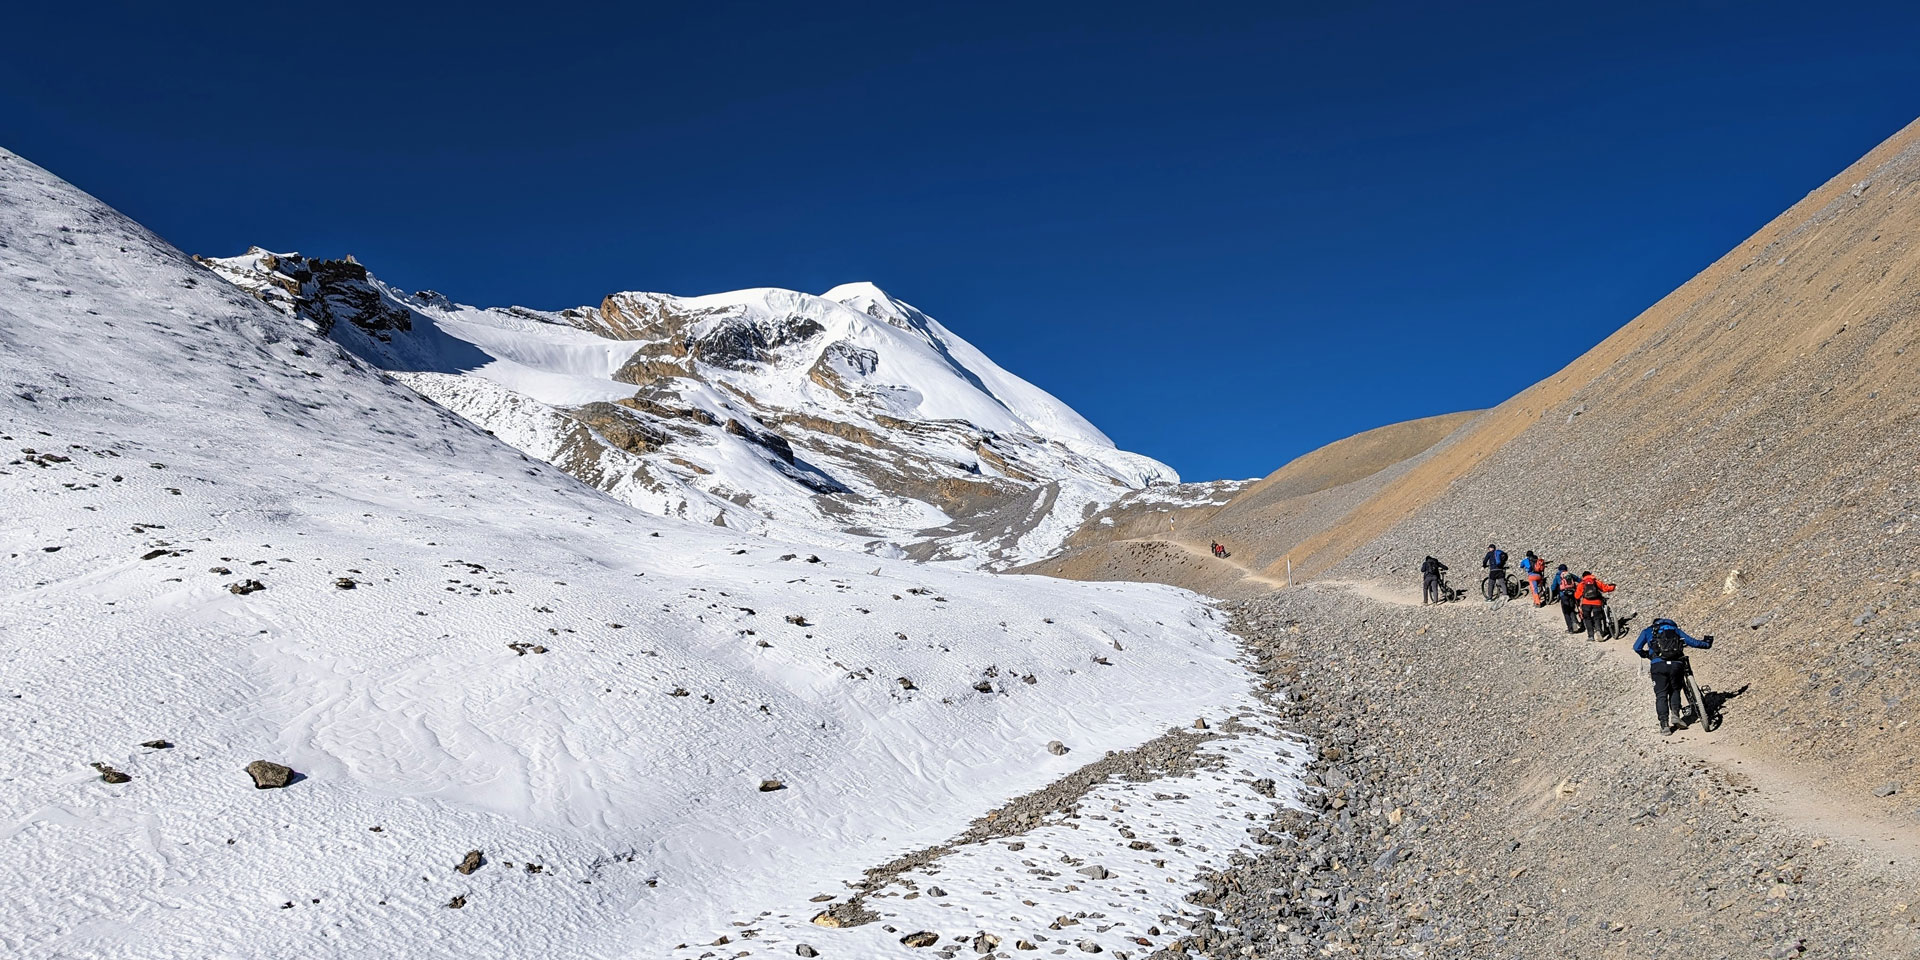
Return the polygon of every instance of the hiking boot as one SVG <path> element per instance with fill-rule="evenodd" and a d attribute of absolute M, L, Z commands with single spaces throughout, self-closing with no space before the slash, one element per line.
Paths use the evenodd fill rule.
<path fill-rule="evenodd" d="M 1662 732 L 1663 736 L 1670 737 L 1675 732 L 1676 728 L 1673 724 L 1662 724 Z"/>

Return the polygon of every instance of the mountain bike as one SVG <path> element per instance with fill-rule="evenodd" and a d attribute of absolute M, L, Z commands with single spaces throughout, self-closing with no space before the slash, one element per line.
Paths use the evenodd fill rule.
<path fill-rule="evenodd" d="M 1463 595 L 1463 591 L 1452 587 L 1446 583 L 1444 577 L 1437 577 L 1433 603 L 1442 603 L 1459 600 Z M 1426 597 L 1425 586 L 1423 582 L 1423 601 Z"/>
<path fill-rule="evenodd" d="M 1684 657 L 1679 661 L 1683 669 L 1683 692 L 1692 709 L 1692 715 L 1705 732 L 1714 732 L 1722 722 L 1720 716 L 1712 710 L 1712 705 L 1707 695 L 1708 691 L 1698 681 L 1693 670 L 1690 658 Z M 1713 638 L 1709 635 L 1702 639 L 1711 642 Z"/>
<path fill-rule="evenodd" d="M 1581 605 L 1581 620 L 1587 639 L 1592 640 L 1596 634 L 1603 640 L 1613 640 L 1619 633 L 1619 626 L 1611 605 L 1603 603 L 1597 606 Z"/>
<path fill-rule="evenodd" d="M 1502 574 L 1502 586 L 1496 587 L 1493 574 L 1490 573 L 1480 581 L 1480 589 L 1482 597 L 1490 602 L 1499 599 L 1518 599 L 1524 589 L 1518 586 L 1515 578 Z"/>

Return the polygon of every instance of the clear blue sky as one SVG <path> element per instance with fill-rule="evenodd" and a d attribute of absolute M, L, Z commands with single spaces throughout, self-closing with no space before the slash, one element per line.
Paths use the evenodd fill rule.
<path fill-rule="evenodd" d="M 1920 113 L 1920 6 L 1912 3 L 1293 3 L 701 4 L 469 5 L 395 13 L 389 4 L 36 4 L 7 13 L 8 53 L 0 63 L 0 142 L 120 207 L 186 250 L 224 256 L 252 244 L 319 255 L 355 254 L 386 280 L 475 303 L 564 308 L 625 288 L 691 294 L 767 284 L 816 291 L 865 278 L 934 314 L 1006 366 L 1067 400 L 1124 446 L 1169 461 L 1188 479 L 1260 475 L 1316 445 L 1386 422 L 1493 404 L 1556 370 Z"/>

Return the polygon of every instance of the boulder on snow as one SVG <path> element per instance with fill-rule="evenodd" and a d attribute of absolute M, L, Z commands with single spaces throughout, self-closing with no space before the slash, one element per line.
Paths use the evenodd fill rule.
<path fill-rule="evenodd" d="M 463 875 L 470 875 L 479 869 L 486 862 L 481 850 L 469 850 L 460 862 L 454 869 Z"/>
<path fill-rule="evenodd" d="M 266 589 L 265 585 L 256 579 L 247 579 L 228 585 L 228 589 L 231 594 L 243 596 Z"/>
<path fill-rule="evenodd" d="M 292 782 L 294 771 L 285 765 L 263 760 L 257 760 L 248 764 L 245 770 L 253 780 L 257 789 L 284 788 Z"/>
<path fill-rule="evenodd" d="M 759 792 L 773 792 L 787 789 L 782 781 L 775 779 L 768 779 L 762 781 L 759 786 Z"/>
<path fill-rule="evenodd" d="M 1059 740 L 1049 741 L 1047 748 L 1048 752 L 1054 755 L 1065 755 L 1071 749 Z"/>
<path fill-rule="evenodd" d="M 939 940 L 939 934 L 929 931 L 911 933 L 901 938 L 900 942 L 904 945 L 911 948 L 921 948 L 931 946 Z"/>
<path fill-rule="evenodd" d="M 90 765 L 99 772 L 101 781 L 111 784 L 122 784 L 128 782 L 132 779 L 129 775 L 103 763 L 95 762 Z"/>

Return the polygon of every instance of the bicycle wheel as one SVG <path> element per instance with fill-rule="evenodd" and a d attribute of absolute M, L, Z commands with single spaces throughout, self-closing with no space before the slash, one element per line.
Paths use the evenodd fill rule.
<path fill-rule="evenodd" d="M 1705 732 L 1713 732 L 1719 726 L 1719 718 L 1708 711 L 1706 693 L 1699 685 L 1689 664 L 1684 677 L 1684 691 L 1693 708 L 1695 714 Z"/>
<path fill-rule="evenodd" d="M 1602 636 L 1607 640 L 1615 639 L 1618 635 L 1618 624 L 1613 612 L 1610 608 L 1602 607 Z"/>
<path fill-rule="evenodd" d="M 1495 584 L 1490 574 L 1480 582 L 1481 592 L 1484 599 L 1490 602 L 1495 599 Z"/>

